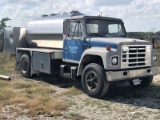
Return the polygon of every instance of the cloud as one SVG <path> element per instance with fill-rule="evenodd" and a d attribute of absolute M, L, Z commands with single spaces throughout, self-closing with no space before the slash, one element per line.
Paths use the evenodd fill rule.
<path fill-rule="evenodd" d="M 4 0 L 0 3 L 4 4 L 8 5 L 6 4 L 12 4 L 23 5 L 27 4 L 25 5 L 33 5 L 38 3 L 40 1 L 38 0 L 22 0 L 24 1 L 20 0 Z"/>
<path fill-rule="evenodd" d="M 160 1 L 158 0 L 153 0 L 153 2 L 149 2 L 148 0 L 134 0 L 131 4 L 127 5 L 120 6 L 114 7 L 116 6 L 107 6 L 109 7 L 102 6 L 100 9 L 101 12 L 106 16 L 122 18 L 124 21 L 128 32 L 129 31 L 150 31 L 152 27 L 153 28 L 157 28 L 157 30 L 160 30 L 160 26 L 159 26 L 158 22 L 160 18 L 160 11 L 159 7 Z"/>
<path fill-rule="evenodd" d="M 109 6 L 112 5 L 110 6 L 121 5 L 129 4 L 134 0 L 86 0 L 86 2 L 88 5 L 101 6 Z"/>
<path fill-rule="evenodd" d="M 148 31 L 152 29 L 150 28 L 156 27 L 157 30 L 160 30 L 160 26 L 159 22 L 160 16 L 160 11 L 159 7 L 160 3 L 160 0 L 151 0 L 153 1 L 145 0 L 93 0 L 63 0 L 59 1 L 55 0 L 43 0 L 4 0 L 0 2 L 1 11 L 0 12 L 0 19 L 4 17 L 10 17 L 12 20 L 7 23 L 7 25 L 16 26 L 21 26 L 26 27 L 27 23 L 31 20 L 36 18 L 39 17 L 44 14 L 59 13 L 69 12 L 73 10 L 77 10 L 85 14 L 90 15 L 98 15 L 102 12 L 103 16 L 122 18 L 125 23 L 125 24 L 127 31 Z"/>

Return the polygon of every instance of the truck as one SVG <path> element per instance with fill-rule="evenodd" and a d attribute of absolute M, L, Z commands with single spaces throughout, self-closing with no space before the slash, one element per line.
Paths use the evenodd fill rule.
<path fill-rule="evenodd" d="M 136 87 L 146 87 L 151 84 L 153 80 L 153 76 L 158 73 L 157 63 L 158 59 L 157 58 L 158 54 L 155 45 L 150 41 L 131 38 L 127 38 L 124 23 L 121 19 L 101 16 L 91 16 L 80 14 L 62 14 L 64 15 L 59 15 L 31 20 L 28 24 L 26 28 L 15 27 L 13 28 L 5 28 L 4 32 L 5 40 L 4 50 L 7 50 L 15 53 L 16 57 L 16 71 L 21 71 L 22 76 L 27 77 L 31 77 L 35 74 L 39 75 L 40 73 L 44 73 L 52 75 L 56 74 L 61 76 L 61 77 L 78 80 L 81 80 L 81 84 L 83 89 L 89 96 L 94 97 L 102 97 L 106 94 L 111 83 L 122 82 L 129 82 L 131 86 Z"/>

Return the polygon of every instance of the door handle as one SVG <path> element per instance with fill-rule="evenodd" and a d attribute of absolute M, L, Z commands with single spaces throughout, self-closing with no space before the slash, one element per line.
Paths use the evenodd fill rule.
<path fill-rule="evenodd" d="M 67 46 L 65 46 L 64 50 L 67 51 Z"/>

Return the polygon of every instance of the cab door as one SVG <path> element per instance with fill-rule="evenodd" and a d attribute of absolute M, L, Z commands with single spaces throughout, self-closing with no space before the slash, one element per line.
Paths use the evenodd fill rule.
<path fill-rule="evenodd" d="M 72 20 L 68 22 L 69 24 L 68 30 L 69 28 L 69 30 L 67 35 L 65 39 L 64 38 L 63 49 L 63 61 L 64 61 L 68 62 L 66 61 L 77 63 L 79 62 L 81 57 L 84 50 L 82 40 L 82 26 L 81 21 L 73 20 Z"/>

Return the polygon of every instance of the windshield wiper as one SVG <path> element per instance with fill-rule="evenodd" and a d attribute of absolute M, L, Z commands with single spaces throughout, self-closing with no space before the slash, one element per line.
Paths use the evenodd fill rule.
<path fill-rule="evenodd" d="M 115 33 L 109 33 L 104 36 L 118 37 L 122 37 L 123 36 Z"/>

